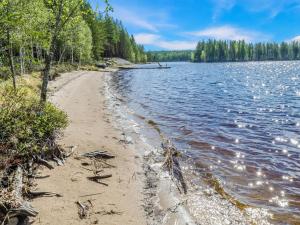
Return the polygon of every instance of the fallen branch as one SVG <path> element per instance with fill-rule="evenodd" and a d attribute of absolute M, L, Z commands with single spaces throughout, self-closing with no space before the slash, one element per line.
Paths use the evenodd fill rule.
<path fill-rule="evenodd" d="M 75 150 L 78 146 L 70 146 L 69 149 L 70 147 L 70 152 L 65 154 L 65 157 L 68 158 L 73 155 L 73 154 Z"/>
<path fill-rule="evenodd" d="M 110 175 L 100 175 L 89 177 L 86 178 L 93 181 L 98 181 L 99 180 L 108 178 L 112 177 L 112 174 L 108 174 Z"/>
<path fill-rule="evenodd" d="M 31 196 L 30 197 L 34 198 L 43 197 L 64 197 L 60 194 L 59 194 L 51 192 L 34 192 L 30 191 L 27 193 Z"/>
<path fill-rule="evenodd" d="M 95 152 L 91 152 L 83 154 L 82 155 L 82 156 L 90 158 L 99 158 L 108 159 L 115 158 L 115 156 L 110 154 L 105 151 L 93 151 Z"/>
<path fill-rule="evenodd" d="M 80 197 L 88 197 L 102 194 L 105 192 L 101 192 L 99 193 L 91 194 L 79 196 Z"/>
<path fill-rule="evenodd" d="M 46 166 L 47 168 L 51 170 L 52 169 L 54 169 L 54 166 L 53 166 L 47 161 L 38 156 L 36 156 L 36 161 L 42 165 Z"/>
<path fill-rule="evenodd" d="M 13 223 L 12 222 L 8 223 L 12 225 L 15 224 L 19 224 L 20 221 L 25 217 L 33 217 L 37 216 L 38 212 L 34 210 L 32 206 L 26 201 L 24 200 L 22 196 L 23 188 L 23 172 L 22 167 L 18 166 L 15 172 L 14 180 L 12 184 L 12 189 L 14 190 L 12 193 L 12 198 L 15 203 L 15 207 L 10 208 L 7 213 L 7 218 L 11 218 L 15 217 L 17 218 L 12 221 L 16 221 Z"/>
<path fill-rule="evenodd" d="M 89 210 L 92 205 L 90 201 L 89 200 L 90 206 L 84 203 L 82 203 L 79 201 L 76 202 L 76 203 L 78 207 L 78 214 L 80 219 L 83 219 L 87 217 L 88 213 Z"/>
<path fill-rule="evenodd" d="M 170 140 L 166 140 L 164 144 L 163 142 L 162 147 L 165 151 L 164 153 L 165 157 L 165 160 L 163 164 L 163 168 L 164 166 L 169 172 L 169 173 L 173 179 L 173 176 L 180 184 L 182 189 L 185 194 L 187 193 L 187 186 L 185 182 L 179 162 L 177 158 L 179 155 L 180 154 L 174 145 L 172 145 Z M 180 192 L 182 192 L 181 191 L 180 187 L 176 184 Z"/>

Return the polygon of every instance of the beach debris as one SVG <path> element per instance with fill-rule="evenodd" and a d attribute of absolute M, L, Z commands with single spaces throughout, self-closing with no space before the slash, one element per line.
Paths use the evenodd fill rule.
<path fill-rule="evenodd" d="M 104 164 L 100 167 L 105 167 L 108 168 L 106 167 L 111 168 L 116 168 L 116 166 L 110 164 L 103 160 L 98 160 L 97 162 L 100 164 Z"/>
<path fill-rule="evenodd" d="M 113 210 L 112 208 L 111 210 L 107 211 L 106 210 L 95 212 L 95 214 L 106 215 L 121 215 L 124 213 L 122 212 Z"/>
<path fill-rule="evenodd" d="M 84 166 L 90 166 L 92 164 L 87 162 L 82 162 L 81 165 Z"/>
<path fill-rule="evenodd" d="M 73 155 L 75 150 L 78 146 L 77 145 L 75 146 L 69 146 L 66 148 L 68 148 L 71 150 L 67 153 L 65 153 L 66 158 L 68 158 Z"/>
<path fill-rule="evenodd" d="M 163 167 L 167 169 L 171 177 L 176 179 L 179 183 L 175 182 L 179 191 L 184 193 L 185 195 L 187 192 L 187 186 L 183 176 L 181 168 L 179 163 L 178 158 L 180 155 L 179 151 L 176 148 L 171 142 L 171 141 L 167 139 L 162 143 L 162 147 L 164 151 L 165 160 L 163 164 Z"/>
<path fill-rule="evenodd" d="M 93 207 L 92 203 L 89 199 L 87 202 L 81 203 L 80 201 L 76 201 L 76 203 L 78 207 L 78 214 L 80 219 L 88 218 L 87 217 L 89 213 L 89 210 Z"/>
<path fill-rule="evenodd" d="M 39 192 L 31 191 L 31 187 L 34 186 L 34 179 L 43 179 L 49 177 L 49 175 L 43 176 L 38 176 L 37 170 L 41 165 L 46 167 L 49 169 L 54 169 L 54 165 L 51 161 L 55 162 L 59 165 L 63 165 L 65 161 L 66 155 L 59 146 L 57 146 L 50 151 L 39 154 L 33 155 L 29 158 L 25 157 L 16 156 L 9 161 L 3 168 L 0 180 L 0 224 L 7 224 L 11 225 L 22 224 L 28 224 L 29 218 L 32 217 L 36 217 L 38 213 L 30 204 L 27 200 L 27 198 L 47 197 L 62 197 L 62 195 L 51 192 Z"/>
<path fill-rule="evenodd" d="M 80 167 L 88 171 L 90 171 L 94 173 L 95 174 L 97 174 L 104 171 L 102 169 L 100 170 L 94 169 L 90 169 L 85 167 Z"/>
<path fill-rule="evenodd" d="M 99 175 L 88 177 L 86 178 L 92 181 L 96 181 L 96 182 L 100 180 L 105 179 L 112 177 L 112 174 L 107 174 L 109 175 Z"/>
<path fill-rule="evenodd" d="M 131 137 L 127 136 L 126 135 L 124 132 L 122 133 L 123 139 L 119 140 L 119 143 L 122 143 L 128 145 L 129 144 L 133 144 L 133 139 Z"/>
<path fill-rule="evenodd" d="M 89 197 L 102 194 L 105 192 L 100 192 L 98 193 L 90 194 L 78 196 L 81 197 Z"/>
<path fill-rule="evenodd" d="M 29 176 L 32 177 L 35 179 L 45 179 L 50 177 L 50 175 L 46 175 L 42 176 Z"/>
<path fill-rule="evenodd" d="M 51 192 L 36 192 L 30 191 L 26 193 L 32 198 L 45 197 L 63 197 L 62 195 L 57 193 Z"/>
<path fill-rule="evenodd" d="M 32 206 L 27 201 L 23 199 L 23 170 L 21 166 L 17 166 L 13 174 L 13 178 L 11 178 L 7 188 L 2 188 L 0 195 L 0 209 L 1 213 L 0 214 L 5 215 L 2 224 L 8 224 L 12 225 L 21 223 L 25 218 L 29 217 L 33 217 L 37 216 L 38 212 L 34 210 Z"/>
<path fill-rule="evenodd" d="M 103 179 L 109 178 L 113 176 L 110 174 L 108 175 L 99 175 L 88 177 L 87 178 L 87 179 L 103 185 L 106 186 L 108 186 L 108 184 L 101 181 Z"/>
<path fill-rule="evenodd" d="M 47 160 L 43 159 L 39 156 L 36 156 L 35 159 L 38 163 L 45 166 L 49 169 L 52 170 L 50 169 L 54 169 L 54 165 L 53 167 Z"/>
<path fill-rule="evenodd" d="M 106 152 L 108 151 L 95 151 L 91 152 L 82 154 L 82 156 L 90 158 L 97 158 L 110 159 L 115 158 L 115 156 L 108 153 Z"/>

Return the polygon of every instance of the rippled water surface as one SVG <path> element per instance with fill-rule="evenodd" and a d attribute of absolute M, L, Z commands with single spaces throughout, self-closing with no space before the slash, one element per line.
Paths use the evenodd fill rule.
<path fill-rule="evenodd" d="M 263 62 L 251 63 L 214 63 L 210 64 L 170 63 L 171 69 L 161 70 L 133 70 L 123 71 L 115 74 L 112 80 L 114 88 L 123 99 L 123 103 L 137 114 L 157 123 L 161 131 L 173 140 L 176 145 L 191 159 L 200 172 L 203 168 L 210 170 L 215 177 L 220 179 L 226 191 L 240 202 L 254 206 L 270 209 L 275 215 L 276 221 L 283 224 L 300 224 L 300 62 Z"/>

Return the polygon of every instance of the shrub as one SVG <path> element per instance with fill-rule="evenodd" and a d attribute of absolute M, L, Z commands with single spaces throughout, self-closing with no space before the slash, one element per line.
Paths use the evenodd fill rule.
<path fill-rule="evenodd" d="M 54 140 L 59 133 L 59 131 L 67 126 L 67 115 L 62 111 L 58 109 L 51 103 L 46 103 L 45 105 L 41 106 L 37 95 L 32 93 L 28 88 L 22 87 L 15 92 L 11 86 L 6 85 L 0 93 L 0 148 L 7 153 L 20 156 L 31 155 L 38 153 L 45 152 L 45 153 L 55 146 Z"/>

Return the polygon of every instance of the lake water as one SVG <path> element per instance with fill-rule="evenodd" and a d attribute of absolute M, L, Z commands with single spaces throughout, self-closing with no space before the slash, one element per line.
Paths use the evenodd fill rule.
<path fill-rule="evenodd" d="M 122 99 L 122 103 L 141 118 L 154 121 L 162 132 L 171 139 L 174 143 L 184 154 L 184 158 L 189 160 L 200 176 L 202 171 L 209 171 L 223 186 L 226 192 L 242 203 L 252 206 L 268 209 L 274 214 L 274 222 L 284 224 L 300 224 L 300 62 L 267 62 L 195 64 L 191 63 L 168 63 L 173 68 L 162 70 L 134 70 L 122 71 L 114 75 L 112 83 L 115 90 Z M 150 67 L 154 65 L 143 65 L 143 67 Z"/>

